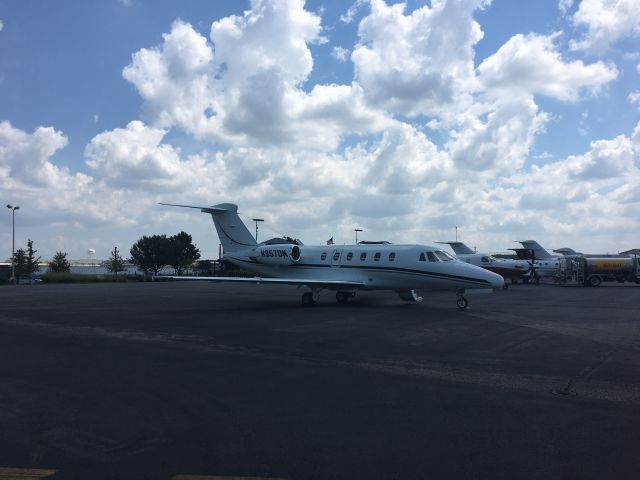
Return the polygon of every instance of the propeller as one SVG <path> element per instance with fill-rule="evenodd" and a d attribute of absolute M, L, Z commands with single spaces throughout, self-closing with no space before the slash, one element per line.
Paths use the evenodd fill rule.
<path fill-rule="evenodd" d="M 541 281 L 537 270 L 540 267 L 535 264 L 536 260 L 535 256 L 535 252 L 533 249 L 525 248 L 515 248 L 511 249 L 516 253 L 519 259 L 524 260 L 528 263 L 529 269 L 521 275 L 528 281 L 532 279 L 537 285 Z"/>
<path fill-rule="evenodd" d="M 538 267 L 535 263 L 536 259 L 535 258 L 535 252 L 533 249 L 529 249 L 529 257 L 527 261 L 530 267 L 527 273 L 529 274 L 529 278 L 534 280 L 534 281 L 538 286 L 541 280 L 537 271 Z"/>

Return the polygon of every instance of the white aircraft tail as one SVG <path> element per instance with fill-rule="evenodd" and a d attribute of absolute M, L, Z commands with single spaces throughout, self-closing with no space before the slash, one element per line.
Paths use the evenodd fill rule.
<path fill-rule="evenodd" d="M 540 245 L 537 241 L 533 240 L 527 240 L 523 241 L 517 241 L 522 244 L 524 248 L 532 250 L 534 254 L 536 260 L 541 259 L 545 259 L 552 258 L 552 255 Z"/>
<path fill-rule="evenodd" d="M 257 245 L 256 241 L 245 225 L 237 214 L 237 205 L 229 203 L 220 204 L 210 207 L 205 207 L 160 203 L 164 205 L 198 209 L 202 212 L 211 214 L 217 233 L 225 253 L 232 253 L 236 251 L 243 250 Z"/>
<path fill-rule="evenodd" d="M 450 245 L 450 246 L 456 255 L 465 254 L 472 254 L 476 253 L 472 249 L 462 242 L 455 241 L 451 241 L 449 242 L 435 242 L 437 243 L 446 244 Z"/>

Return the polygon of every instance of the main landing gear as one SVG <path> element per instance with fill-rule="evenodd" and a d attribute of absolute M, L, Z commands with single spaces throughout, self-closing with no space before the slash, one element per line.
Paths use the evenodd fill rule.
<path fill-rule="evenodd" d="M 318 301 L 319 297 L 319 291 L 315 290 L 311 292 L 306 292 L 302 294 L 302 304 L 305 306 L 312 306 Z M 336 294 L 336 299 L 338 303 L 343 304 L 347 303 L 349 299 L 355 297 L 356 293 L 349 291 L 337 291 Z"/>
<path fill-rule="evenodd" d="M 337 302 L 341 304 L 345 304 L 347 303 L 349 299 L 355 297 L 356 293 L 354 292 L 343 291 L 340 291 L 336 292 L 336 298 Z"/>
<path fill-rule="evenodd" d="M 306 292 L 302 294 L 302 304 L 305 306 L 310 306 L 314 305 L 317 301 L 319 297 L 319 295 L 317 291 L 313 291 L 311 292 Z"/>
<path fill-rule="evenodd" d="M 458 293 L 458 296 L 456 304 L 459 309 L 464 309 L 468 308 L 468 302 L 466 298 L 464 297 L 462 293 Z"/>

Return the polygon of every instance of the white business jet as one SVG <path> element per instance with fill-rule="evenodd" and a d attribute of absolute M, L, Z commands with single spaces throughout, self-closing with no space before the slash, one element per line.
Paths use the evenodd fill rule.
<path fill-rule="evenodd" d="M 510 279 L 514 283 L 530 273 L 532 267 L 526 260 L 506 259 L 497 258 L 487 253 L 477 253 L 462 242 L 454 241 L 448 242 L 435 242 L 450 245 L 455 254 L 457 259 L 478 266 L 502 276 L 505 279 Z M 507 288 L 506 282 L 503 288 Z"/>
<path fill-rule="evenodd" d="M 437 248 L 423 245 L 395 245 L 387 243 L 348 245 L 306 246 L 289 243 L 284 240 L 280 243 L 257 243 L 237 214 L 237 204 L 224 203 L 210 207 L 204 207 L 161 203 L 165 205 L 198 209 L 202 212 L 211 214 L 219 239 L 223 246 L 223 258 L 242 269 L 255 272 L 258 276 L 252 278 L 230 277 L 170 277 L 175 279 L 257 283 L 271 283 L 304 286 L 312 290 L 302 294 L 302 304 L 311 306 L 318 300 L 320 290 L 335 290 L 338 303 L 345 303 L 359 290 L 395 290 L 402 300 L 410 302 L 422 301 L 416 290 L 436 290 L 455 291 L 457 295 L 457 306 L 462 309 L 469 305 L 464 293 L 487 293 L 503 287 L 504 281 L 502 277 L 489 271 L 457 260 L 447 253 Z"/>

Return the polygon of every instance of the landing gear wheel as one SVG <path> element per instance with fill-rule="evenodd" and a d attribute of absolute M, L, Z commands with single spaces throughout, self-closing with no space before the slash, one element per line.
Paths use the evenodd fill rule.
<path fill-rule="evenodd" d="M 336 293 L 336 299 L 338 303 L 343 304 L 347 303 L 349 299 L 352 295 L 348 292 L 339 291 L 337 292 Z"/>
<path fill-rule="evenodd" d="M 503 285 L 502 289 L 504 290 L 508 290 L 509 289 L 509 285 L 505 282 Z"/>
<path fill-rule="evenodd" d="M 468 302 L 466 298 L 462 296 L 459 296 L 457 300 L 457 307 L 460 309 L 466 309 L 468 306 Z"/>
<path fill-rule="evenodd" d="M 311 292 L 304 292 L 302 296 L 302 304 L 305 306 L 311 306 L 315 304 L 315 301 L 313 297 L 313 293 Z"/>

